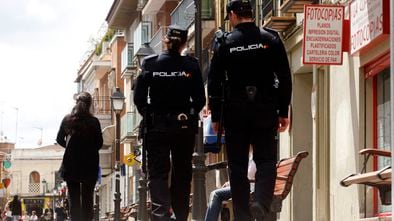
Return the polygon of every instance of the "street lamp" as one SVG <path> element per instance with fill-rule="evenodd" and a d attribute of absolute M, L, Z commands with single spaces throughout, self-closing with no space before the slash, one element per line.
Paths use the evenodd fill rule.
<path fill-rule="evenodd" d="M 119 88 L 116 88 L 116 91 L 112 94 L 111 99 L 112 109 L 114 110 L 116 117 L 116 128 L 115 149 L 115 153 L 116 157 L 115 162 L 115 175 L 116 179 L 115 184 L 115 192 L 114 197 L 115 197 L 114 201 L 115 205 L 114 211 L 115 209 L 115 221 L 120 221 L 120 204 L 121 200 L 120 195 L 121 197 L 120 188 L 120 114 L 122 110 L 123 110 L 125 97 L 124 96 L 121 92 Z"/>
<path fill-rule="evenodd" d="M 43 128 L 41 127 L 34 127 L 32 128 L 40 130 L 40 138 L 37 142 L 38 145 L 41 146 L 43 141 Z"/>
<path fill-rule="evenodd" d="M 42 181 L 43 189 L 43 193 L 45 196 L 46 190 L 46 188 L 47 182 L 44 178 Z"/>
<path fill-rule="evenodd" d="M 142 161 L 141 176 L 140 176 L 138 189 L 139 195 L 139 199 L 137 216 L 137 220 L 139 221 L 143 221 L 148 220 L 147 207 L 146 209 L 147 195 L 147 183 L 146 162 L 146 143 L 142 144 Z M 139 65 L 141 66 L 142 61 L 144 57 L 153 54 L 155 54 L 155 52 L 149 45 L 149 43 L 144 43 L 139 49 L 135 55 L 137 58 Z M 144 113 L 144 117 L 146 120 L 146 113 Z M 143 130 L 146 130 L 145 126 Z M 148 131 L 144 131 L 145 134 Z M 146 142 L 145 138 L 143 142 Z"/>
<path fill-rule="evenodd" d="M 152 54 L 155 54 L 155 51 L 150 47 L 149 42 L 145 42 L 147 43 L 142 44 L 140 48 L 138 50 L 135 55 L 137 58 L 139 64 L 140 66 L 144 57 Z"/>
<path fill-rule="evenodd" d="M 15 146 L 17 146 L 18 138 L 18 118 L 19 108 L 17 107 L 13 107 L 11 108 L 15 109 L 16 113 L 16 118 L 15 133 Z"/>
<path fill-rule="evenodd" d="M 204 220 L 205 213 L 206 209 L 206 196 L 205 175 L 207 169 L 205 165 L 205 158 L 203 142 L 203 122 L 200 120 L 198 133 L 196 136 L 196 142 L 195 151 L 193 154 L 193 197 L 192 220 L 196 221 L 200 221 Z M 202 36 L 201 13 L 202 5 L 201 1 L 195 1 L 196 10 L 195 15 L 195 53 L 200 62 L 200 67 L 201 69 L 202 53 Z"/>

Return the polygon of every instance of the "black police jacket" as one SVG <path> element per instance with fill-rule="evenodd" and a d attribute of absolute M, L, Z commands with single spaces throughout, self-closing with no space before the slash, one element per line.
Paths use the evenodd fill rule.
<path fill-rule="evenodd" d="M 206 101 L 204 87 L 201 73 L 197 59 L 190 56 L 182 56 L 176 52 L 166 51 L 159 55 L 152 55 L 144 58 L 142 65 L 142 73 L 138 76 L 134 86 L 134 102 L 139 112 L 143 115 L 148 106 L 148 95 L 150 101 L 148 113 L 160 113 L 164 114 L 171 113 L 175 114 L 182 113 L 190 113 L 192 108 L 196 115 L 200 112 Z"/>
<path fill-rule="evenodd" d="M 252 22 L 241 23 L 234 27 L 233 31 L 222 36 L 216 39 L 215 51 L 211 61 L 210 69 L 208 75 L 208 86 L 209 106 L 211 110 L 213 122 L 217 122 L 220 114 L 220 102 L 223 92 L 222 87 L 225 87 L 225 98 L 226 102 L 233 100 L 238 101 L 246 100 L 247 95 L 245 87 L 250 86 L 255 86 L 257 90 L 256 102 L 275 105 L 279 111 L 279 116 L 284 117 L 288 117 L 288 106 L 290 102 L 292 88 L 289 64 L 284 46 L 277 32 L 265 28 L 261 30 Z"/>

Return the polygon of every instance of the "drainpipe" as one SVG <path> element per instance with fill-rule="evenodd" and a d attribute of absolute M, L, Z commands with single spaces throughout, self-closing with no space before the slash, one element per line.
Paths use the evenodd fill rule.
<path fill-rule="evenodd" d="M 318 162 L 317 157 L 318 159 L 317 148 L 317 137 L 318 137 L 317 133 L 318 129 L 317 123 L 318 115 L 317 117 L 318 109 L 318 96 L 317 89 L 318 91 L 317 80 L 317 65 L 314 64 L 312 68 L 313 69 L 312 76 L 313 79 L 311 103 L 312 107 L 311 106 L 312 112 L 312 117 L 313 121 L 312 126 L 312 141 L 313 139 L 312 152 L 313 152 L 312 159 L 313 170 L 312 175 L 313 184 L 312 199 L 312 220 L 316 220 L 317 216 L 317 188 L 318 178 L 317 174 L 318 172 L 316 166 Z"/>
<path fill-rule="evenodd" d="M 312 183 L 313 188 L 312 195 L 312 220 L 317 220 L 319 214 L 318 211 L 318 193 L 317 189 L 319 181 L 318 172 L 319 172 L 317 166 L 319 157 L 317 149 L 318 149 L 318 134 L 319 130 L 318 125 L 319 114 L 318 116 L 319 108 L 319 92 L 320 88 L 318 86 L 318 74 L 317 65 L 313 63 L 312 72 L 313 83 L 312 94 L 312 107 L 312 113 L 313 121 L 312 129 L 313 133 L 312 137 L 313 141 L 312 152 L 313 152 L 312 159 L 313 170 L 312 175 Z M 317 0 L 317 4 L 321 4 L 321 0 Z"/>

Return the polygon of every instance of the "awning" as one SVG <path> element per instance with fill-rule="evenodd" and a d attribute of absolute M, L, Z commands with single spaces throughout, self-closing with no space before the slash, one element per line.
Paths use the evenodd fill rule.
<path fill-rule="evenodd" d="M 112 146 L 113 143 L 115 139 L 115 125 L 111 125 L 106 127 L 102 130 L 103 142 L 103 148 L 107 148 L 111 146 Z"/>

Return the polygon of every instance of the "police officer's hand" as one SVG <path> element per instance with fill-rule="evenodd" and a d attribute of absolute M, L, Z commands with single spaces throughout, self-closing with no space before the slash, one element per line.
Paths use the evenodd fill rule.
<path fill-rule="evenodd" d="M 222 186 L 222 188 L 230 186 L 230 182 L 228 181 L 226 181 Z"/>
<path fill-rule="evenodd" d="M 288 118 L 280 117 L 279 118 L 278 132 L 284 132 L 287 128 L 289 125 L 289 120 Z"/>
<path fill-rule="evenodd" d="M 216 133 L 217 134 L 219 130 L 219 123 L 217 122 L 212 122 L 211 126 L 215 134 Z"/>

